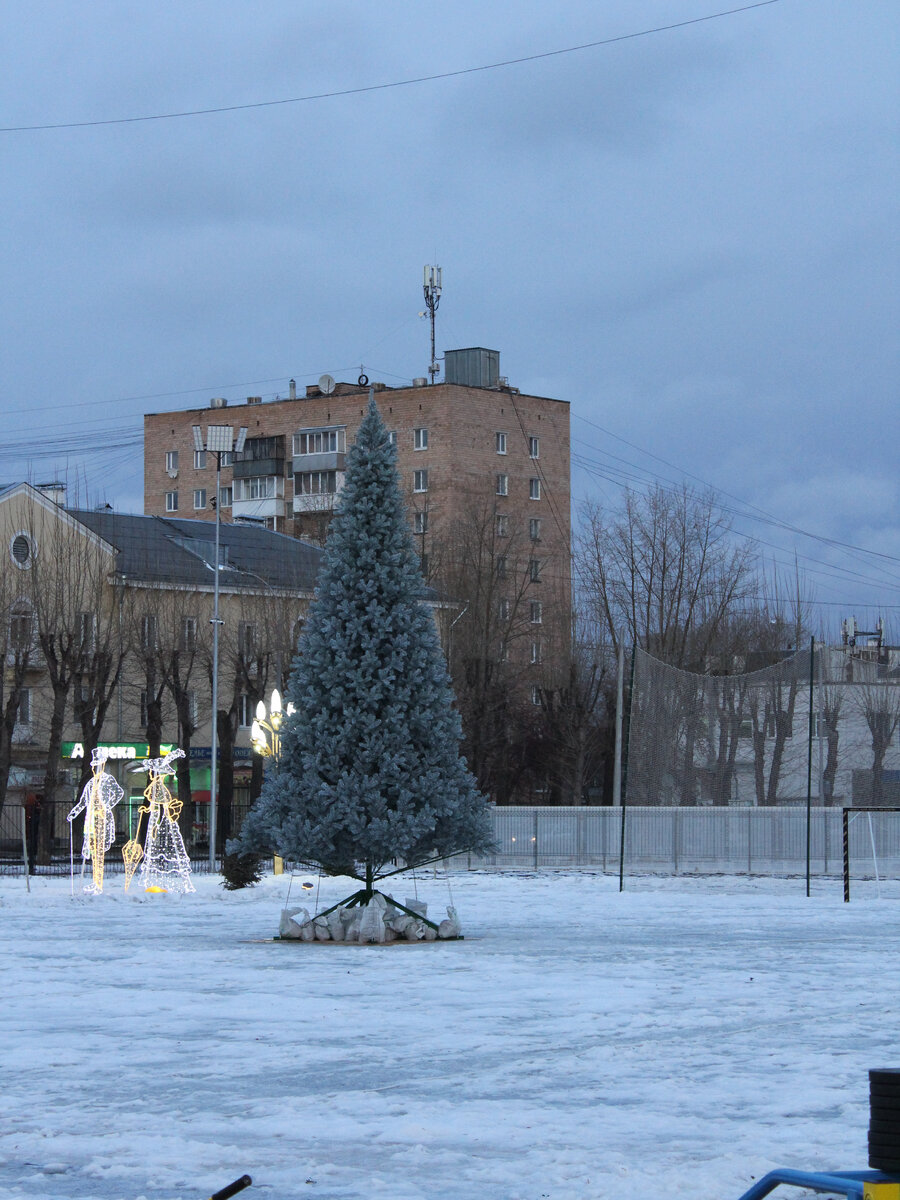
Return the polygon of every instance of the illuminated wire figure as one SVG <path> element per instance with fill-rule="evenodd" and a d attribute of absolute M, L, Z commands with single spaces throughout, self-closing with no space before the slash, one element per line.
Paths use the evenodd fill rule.
<path fill-rule="evenodd" d="M 177 821 L 183 806 L 181 801 L 173 797 L 165 782 L 165 777 L 174 773 L 173 761 L 184 756 L 184 751 L 176 748 L 164 757 L 147 760 L 137 769 L 150 772 L 150 781 L 143 794 L 148 805 L 140 807 L 139 813 L 149 813 L 147 832 L 140 864 L 142 882 L 145 890 L 156 889 L 186 893 L 195 891 L 190 879 L 191 866 Z"/>
<path fill-rule="evenodd" d="M 112 775 L 104 770 L 108 752 L 103 748 L 94 748 L 91 756 L 92 778 L 85 786 L 78 802 L 68 814 L 67 819 L 71 824 L 81 812 L 85 812 L 82 858 L 92 862 L 92 881 L 83 888 L 86 894 L 102 894 L 105 855 L 112 845 L 115 838 L 115 822 L 112 810 L 123 796 L 123 790 Z"/>

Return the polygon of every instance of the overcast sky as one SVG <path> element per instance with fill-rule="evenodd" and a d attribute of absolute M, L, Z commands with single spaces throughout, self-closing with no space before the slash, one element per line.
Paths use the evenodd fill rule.
<path fill-rule="evenodd" d="M 877 553 L 856 554 L 741 515 L 736 522 L 782 564 L 799 554 L 829 621 L 877 600 L 900 626 L 900 422 L 897 414 L 900 7 L 895 0 L 780 0 L 733 15 L 516 65 L 386 90 L 171 120 L 1 133 L 2 317 L 0 480 L 82 474 L 92 499 L 139 512 L 142 504 L 140 428 L 143 412 L 204 405 L 212 395 L 285 394 L 290 376 L 302 387 L 324 372 L 400 384 L 426 372 L 430 352 L 421 291 L 423 263 L 444 267 L 437 349 L 494 347 L 513 386 L 571 401 L 575 497 L 615 502 L 620 482 L 706 480 L 743 514 L 751 504 L 788 525 Z M 430 0 L 181 0 L 177 2 L 2 0 L 1 123 L 4 127 L 108 120 L 275 100 L 407 80 L 639 33 L 737 6 L 712 0 Z"/>

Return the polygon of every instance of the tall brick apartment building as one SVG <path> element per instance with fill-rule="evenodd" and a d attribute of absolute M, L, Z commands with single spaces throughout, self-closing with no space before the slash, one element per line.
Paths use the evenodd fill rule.
<path fill-rule="evenodd" d="M 570 443 L 568 402 L 522 394 L 499 375 L 499 352 L 476 348 L 446 352 L 445 382 L 429 385 L 422 378 L 409 387 L 374 386 L 376 403 L 396 445 L 398 466 L 427 578 L 454 590 L 461 602 L 489 606 L 500 633 L 516 624 L 513 657 L 536 665 L 545 659 L 549 645 L 567 631 L 570 600 Z M 213 399 L 211 407 L 145 416 L 144 513 L 214 520 L 215 456 L 195 451 L 191 427 L 225 423 L 248 429 L 245 450 L 223 463 L 220 500 L 222 520 L 252 520 L 304 539 L 320 541 L 343 480 L 346 451 L 365 412 L 370 384 L 335 382 L 327 377 L 301 395 L 266 403 L 253 396 L 240 406 Z"/>

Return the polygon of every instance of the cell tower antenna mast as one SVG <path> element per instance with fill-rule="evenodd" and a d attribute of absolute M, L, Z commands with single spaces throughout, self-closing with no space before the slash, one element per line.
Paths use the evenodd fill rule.
<path fill-rule="evenodd" d="M 438 266 L 425 265 L 424 270 L 423 290 L 426 306 L 430 317 L 431 337 L 431 360 L 428 370 L 432 386 L 440 370 L 435 351 L 435 314 L 440 302 L 442 287 L 442 268 Z"/>

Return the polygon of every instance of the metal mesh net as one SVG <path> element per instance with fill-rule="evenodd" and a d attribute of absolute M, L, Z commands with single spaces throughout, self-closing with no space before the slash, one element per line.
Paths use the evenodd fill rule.
<path fill-rule="evenodd" d="M 814 646 L 752 671 L 752 657 L 730 659 L 731 673 L 695 674 L 671 667 L 637 648 L 634 654 L 624 793 L 625 803 L 637 806 L 711 806 L 768 807 L 813 804 L 819 806 L 900 806 L 900 664 L 892 651 L 863 648 Z"/>

